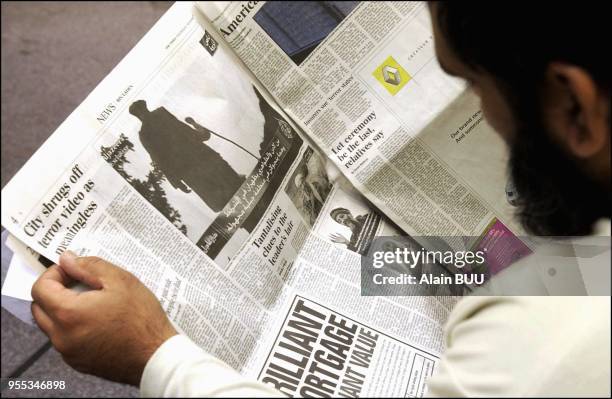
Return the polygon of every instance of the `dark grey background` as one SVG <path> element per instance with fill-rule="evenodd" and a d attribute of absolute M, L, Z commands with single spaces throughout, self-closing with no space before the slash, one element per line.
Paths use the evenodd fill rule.
<path fill-rule="evenodd" d="M 170 6 L 172 2 L 1 2 L 1 179 L 2 188 L 34 152 L 71 112 L 153 25 Z M 65 380 L 67 389 L 63 391 L 10 391 L 6 388 L 1 391 L 1 397 L 80 397 L 85 396 L 108 397 L 138 397 L 138 389 L 108 382 L 97 378 L 81 374 L 69 368 L 54 349 L 43 350 L 48 340 L 40 331 L 21 322 L 2 309 L 1 324 L 1 375 L 3 379 L 23 369 L 22 378 L 56 380 Z"/>

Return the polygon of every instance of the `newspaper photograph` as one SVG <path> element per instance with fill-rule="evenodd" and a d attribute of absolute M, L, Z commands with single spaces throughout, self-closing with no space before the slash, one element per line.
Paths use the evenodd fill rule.
<path fill-rule="evenodd" d="M 309 147 L 303 154 L 298 165 L 289 180 L 289 184 L 285 187 L 285 191 L 308 225 L 311 226 L 315 223 L 331 190 L 332 186 L 327 175 L 324 160 Z"/>
<path fill-rule="evenodd" d="M 222 84 L 211 63 L 211 58 L 204 48 L 194 48 L 192 65 L 187 65 L 159 99 L 160 89 L 154 86 L 151 94 L 141 91 L 140 98 L 131 102 L 122 121 L 117 121 L 118 131 L 116 135 L 108 135 L 100 141 L 100 153 L 114 170 L 194 243 L 213 259 L 221 256 L 220 262 L 230 259 L 260 221 L 291 164 L 293 156 L 299 151 L 302 141 L 297 133 L 269 104 L 255 88 L 236 78 Z M 229 64 L 226 71 L 238 76 L 238 71 L 232 71 Z"/>
<path fill-rule="evenodd" d="M 266 2 L 255 15 L 254 19 L 296 65 L 300 65 L 331 32 L 335 29 L 338 24 L 343 21 L 357 5 L 358 1 L 323 1 L 310 4 L 303 2 Z"/>
<path fill-rule="evenodd" d="M 330 199 L 323 210 L 323 214 L 315 226 L 314 231 L 321 236 L 326 237 L 337 246 L 361 254 L 365 254 L 376 236 L 398 236 L 403 234 L 386 221 L 384 216 L 368 206 L 362 197 L 355 193 L 346 190 L 338 185 L 330 195 Z"/>

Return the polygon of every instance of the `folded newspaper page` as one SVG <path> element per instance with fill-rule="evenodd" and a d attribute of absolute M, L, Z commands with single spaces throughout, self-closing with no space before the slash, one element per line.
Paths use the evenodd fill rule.
<path fill-rule="evenodd" d="M 487 246 L 489 262 L 497 272 L 511 263 L 500 254 L 510 247 L 519 254 L 529 253 L 529 248 L 516 237 L 522 230 L 513 215 L 513 207 L 505 169 L 507 154 L 502 141 L 485 122 L 476 96 L 460 80 L 447 76 L 437 63 L 429 13 L 425 2 L 388 2 L 328 1 L 315 3 L 250 1 L 246 2 L 197 2 L 199 7 L 229 45 L 280 105 L 362 194 L 404 231 L 429 248 L 437 245 L 427 237 L 464 237 L 464 240 L 445 240 L 454 248 Z"/>
<path fill-rule="evenodd" d="M 469 232 L 484 230 L 501 211 L 494 208 L 454 171 L 467 160 L 457 158 L 457 164 L 442 164 L 432 149 L 438 129 L 430 129 L 433 139 L 418 138 L 411 151 L 454 187 L 453 193 L 425 191 L 423 176 L 408 171 L 410 160 L 398 161 L 383 157 L 401 149 L 403 141 L 438 122 L 445 129 L 460 123 L 443 109 L 470 99 L 455 82 L 441 81 L 436 68 L 414 54 L 424 69 L 422 77 L 413 71 L 419 109 L 405 120 L 372 88 L 364 89 L 355 65 L 348 65 L 324 45 L 309 55 L 302 49 L 292 58 L 285 54 L 254 18 L 265 5 L 253 2 L 230 5 L 236 24 L 229 36 L 249 26 L 254 35 L 247 41 L 225 37 L 217 18 L 207 18 L 191 3 L 176 3 L 39 149 L 2 191 L 2 224 L 24 245 L 54 262 L 68 248 L 82 255 L 100 256 L 132 272 L 153 291 L 179 331 L 244 374 L 271 385 L 292 396 L 422 396 L 442 350 L 442 326 L 457 298 L 444 292 L 437 296 L 361 296 L 361 256 L 376 236 L 406 236 L 406 232 L 440 231 L 442 226 Z M 396 30 L 412 29 L 428 41 L 421 52 L 432 55 L 421 5 L 392 6 Z M 381 18 L 386 8 L 376 12 L 365 4 L 345 10 L 347 18 L 325 28 L 339 36 L 349 24 L 358 31 L 365 17 Z M 307 64 L 316 53 L 319 60 L 309 68 L 329 69 L 313 87 L 328 99 L 325 107 L 308 91 L 287 81 L 292 77 L 308 82 L 299 63 Z M 480 125 L 474 120 L 463 127 L 466 142 L 475 147 L 481 139 L 471 139 Z M 447 208 L 456 200 L 470 205 L 471 213 L 461 216 Z M 384 29 L 382 18 L 377 38 L 390 46 L 397 40 Z M 363 50 L 363 54 L 344 54 L 355 62 L 375 56 Z M 280 95 L 281 86 L 298 92 Z M 392 173 L 398 184 L 385 186 Z M 339 47 L 352 51 L 356 48 L 343 42 Z M 392 80 L 389 68 L 382 78 Z M 253 63 L 260 53 L 262 65 Z"/>

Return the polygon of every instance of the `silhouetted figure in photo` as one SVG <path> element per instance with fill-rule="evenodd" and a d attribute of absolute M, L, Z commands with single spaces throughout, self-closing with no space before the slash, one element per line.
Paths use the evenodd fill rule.
<path fill-rule="evenodd" d="M 210 139 L 212 132 L 194 121 L 191 117 L 186 118 L 187 124 L 178 119 L 162 106 L 150 112 L 144 100 L 137 100 L 130 106 L 129 112 L 140 120 L 142 124 L 139 134 L 140 141 L 149 154 L 152 160 L 159 168 L 173 187 L 187 193 L 193 190 L 214 212 L 220 212 L 236 192 L 244 181 L 246 176 L 238 174 L 220 154 L 208 146 L 204 142 Z"/>

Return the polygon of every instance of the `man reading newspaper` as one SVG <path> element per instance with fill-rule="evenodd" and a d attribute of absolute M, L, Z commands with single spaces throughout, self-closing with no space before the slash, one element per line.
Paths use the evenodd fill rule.
<path fill-rule="evenodd" d="M 588 7 L 521 7 L 511 2 L 473 3 L 440 2 L 430 4 L 436 51 L 440 66 L 450 74 L 467 80 L 480 99 L 485 117 L 507 143 L 511 153 L 509 168 L 514 182 L 521 221 L 526 229 L 540 235 L 610 235 L 610 63 L 598 47 L 589 45 L 607 22 L 603 8 L 592 4 Z M 282 393 L 270 386 L 244 377 L 176 331 L 156 298 L 135 276 L 97 257 L 78 257 L 66 251 L 58 263 L 41 276 L 32 290 L 32 311 L 36 321 L 68 363 L 80 371 L 139 386 L 144 396 L 276 396 Z M 429 396 L 583 396 L 610 395 L 610 297 L 472 297 L 463 299 L 453 310 L 445 329 L 446 351 L 428 383 Z M 86 284 L 91 290 L 79 293 L 67 288 L 75 282 Z M 528 265 L 529 256 L 509 269 Z"/>

